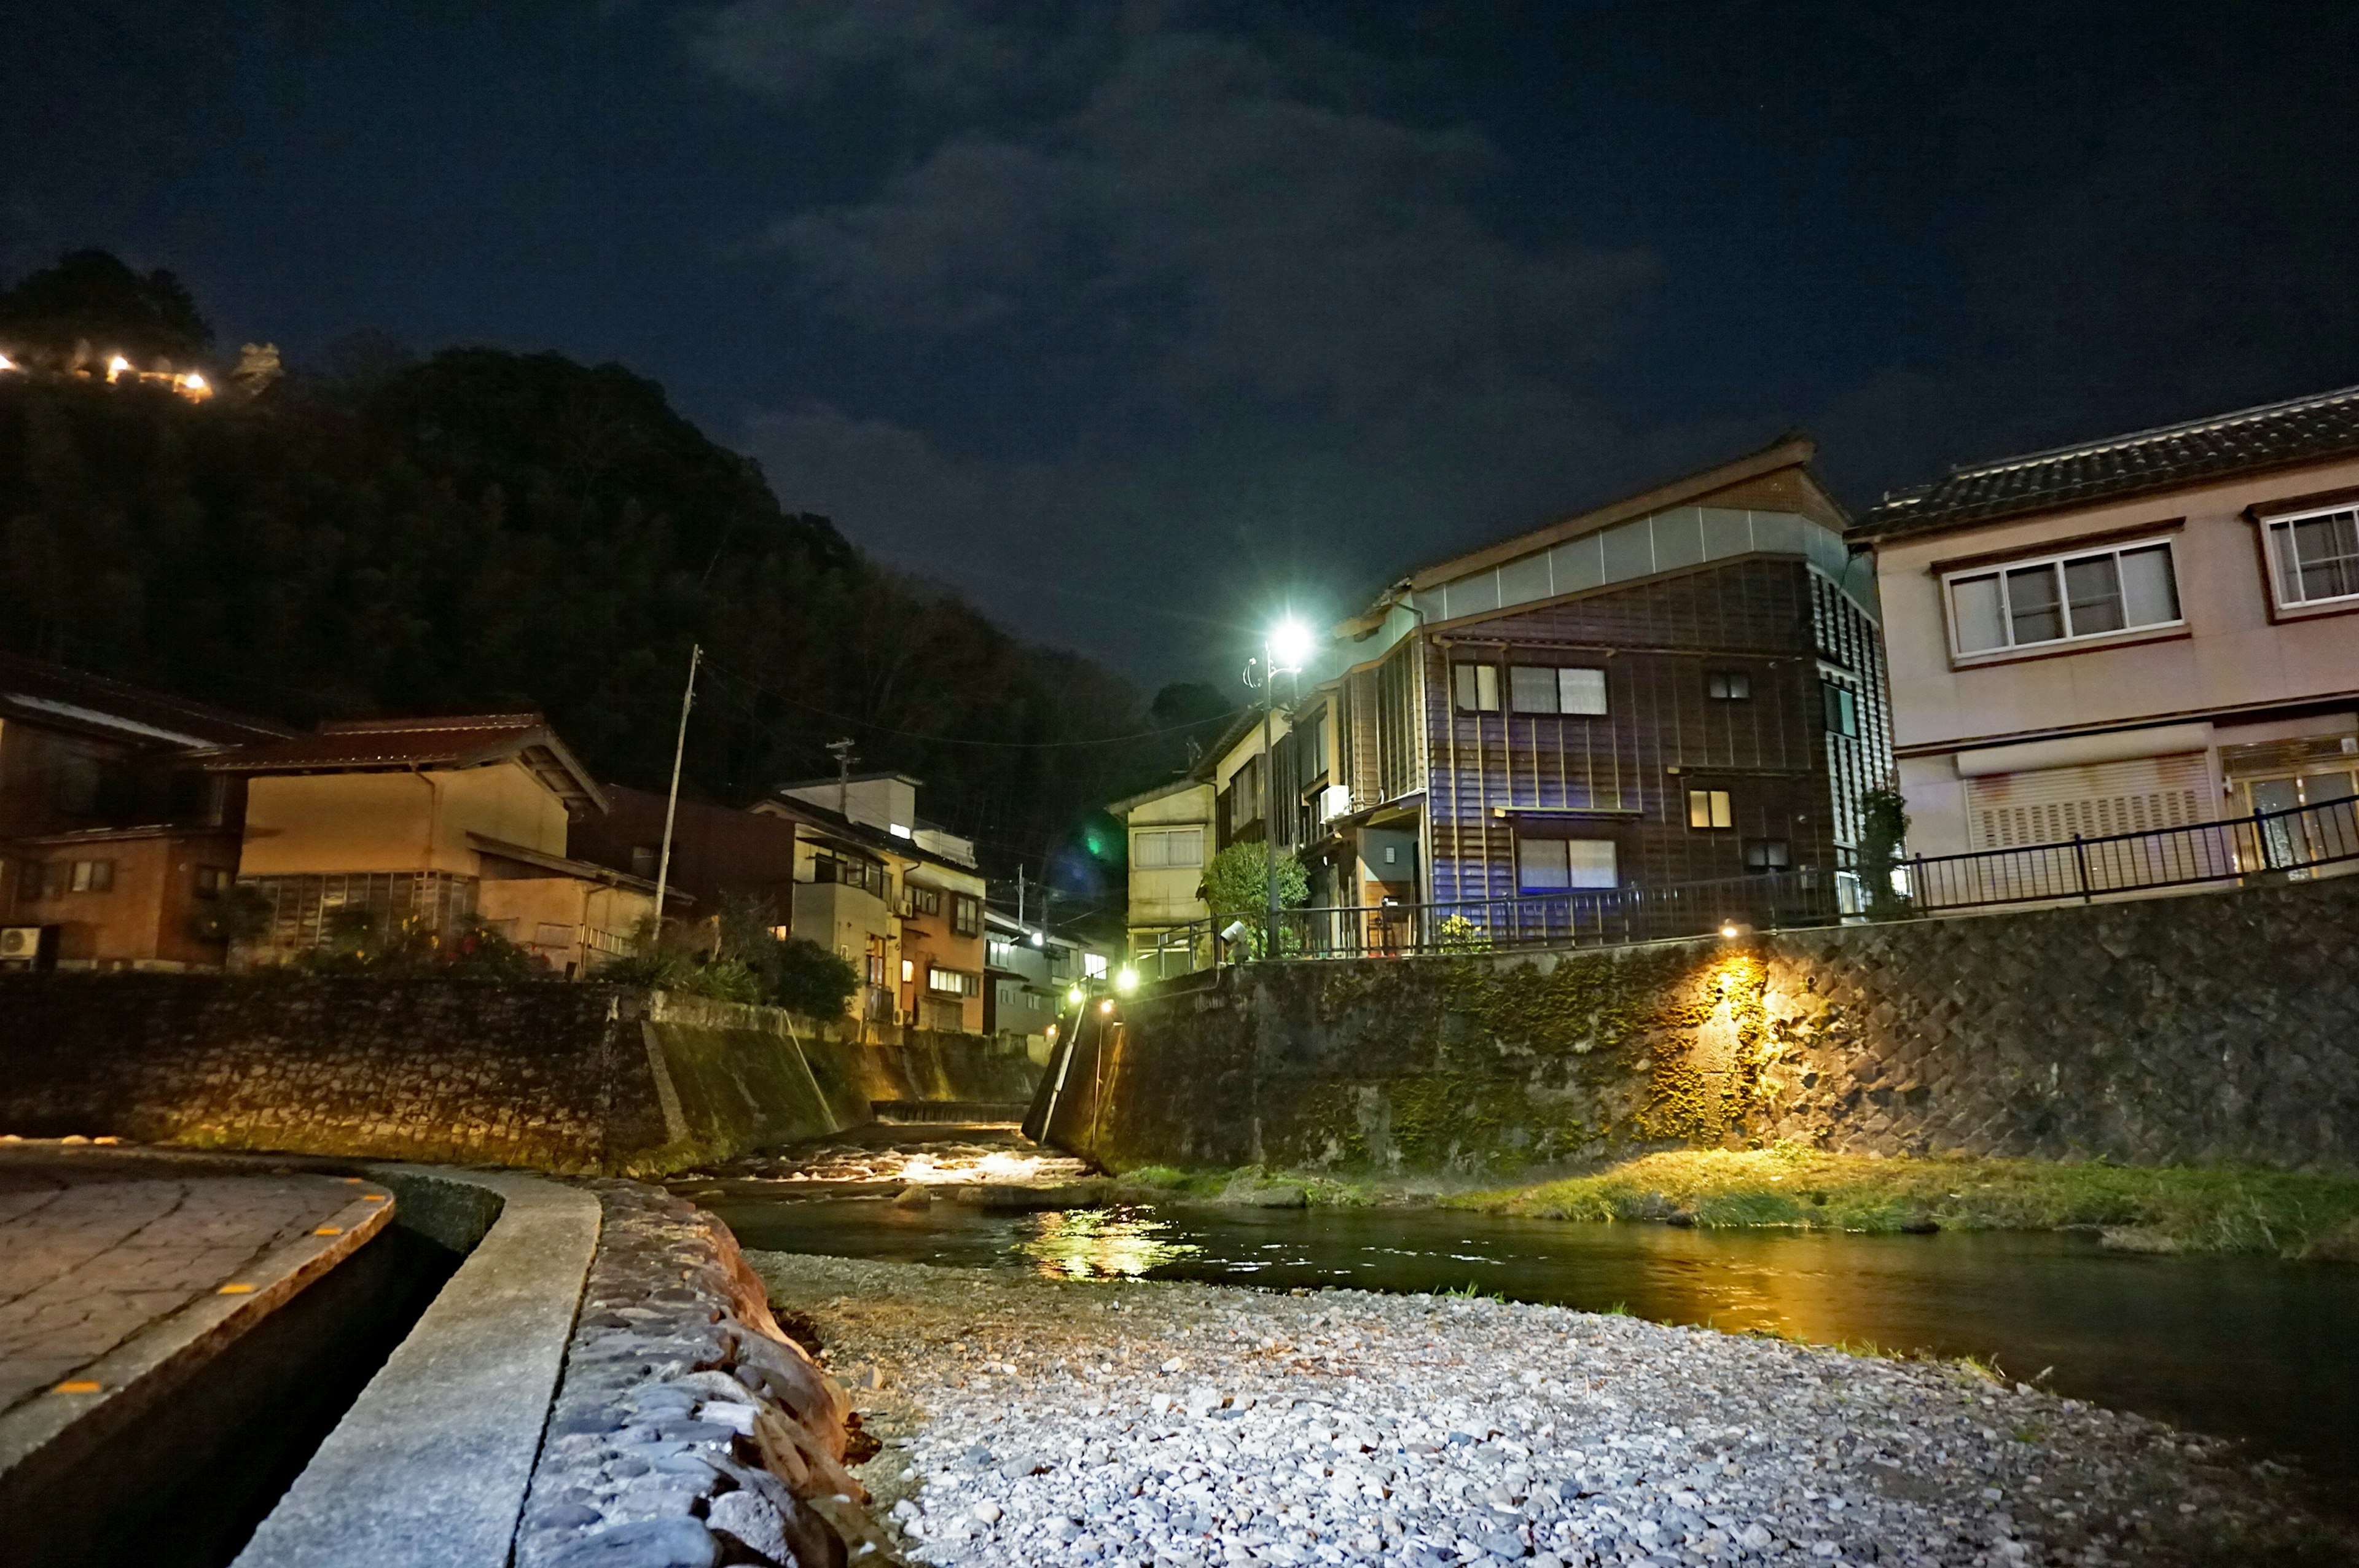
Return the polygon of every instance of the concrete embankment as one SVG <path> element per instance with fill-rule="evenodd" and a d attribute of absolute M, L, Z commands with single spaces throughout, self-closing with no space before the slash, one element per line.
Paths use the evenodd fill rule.
<path fill-rule="evenodd" d="M 2359 921 L 2359 876 L 2319 883 L 2096 906 L 1791 932 L 1616 949 L 1251 965 L 1152 987 L 1109 1016 L 1085 1014 L 1068 1053 L 1051 1060 L 1028 1130 L 1117 1171 L 1150 1164 L 1506 1177 L 1525 1170 L 1588 1166 L 1655 1150 L 1788 1142 L 1858 1153 L 1948 1153 L 2359 1169 L 2359 979 L 2346 949 Z"/>
<path fill-rule="evenodd" d="M 658 1173 L 770 1145 L 823 1136 L 870 1121 L 872 1100 L 1008 1100 L 1028 1097 L 1038 1071 L 1021 1052 L 976 1036 L 906 1032 L 896 1044 L 863 1044 L 785 1012 L 591 984 L 495 985 L 429 979 L 114 974 L 0 976 L 0 1130 L 32 1136 L 112 1134 L 148 1143 L 518 1167 L 566 1173 Z"/>

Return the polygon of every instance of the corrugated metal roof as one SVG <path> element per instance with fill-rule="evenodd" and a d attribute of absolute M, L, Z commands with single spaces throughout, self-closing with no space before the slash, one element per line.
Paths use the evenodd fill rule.
<path fill-rule="evenodd" d="M 275 721 L 179 698 L 93 674 L 11 654 L 0 653 L 0 715 L 109 737 L 138 744 L 186 747 L 235 745 L 294 734 L 292 728 Z"/>

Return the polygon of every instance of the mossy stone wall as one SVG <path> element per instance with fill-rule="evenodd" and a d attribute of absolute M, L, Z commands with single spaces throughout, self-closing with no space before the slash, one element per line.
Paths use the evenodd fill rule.
<path fill-rule="evenodd" d="M 1117 1028 L 1082 1033 L 1050 1134 L 1111 1165 L 1259 1163 L 1307 1169 L 1495 1176 L 1594 1163 L 1653 1149 L 1800 1142 L 1843 1152 L 1980 1153 L 2359 1168 L 2359 877 L 2310 884 L 2100 905 L 1600 950 L 1258 965 L 1172 983 L 1130 1001 Z"/>
<path fill-rule="evenodd" d="M 191 1146 L 513 1166 L 571 1173 L 659 1173 L 757 1148 L 821 1136 L 870 1121 L 872 1098 L 1022 1100 L 1038 1074 L 1022 1051 L 983 1037 L 908 1032 L 893 1046 L 848 1043 L 781 1011 L 592 984 L 485 985 L 443 979 L 139 974 L 0 974 L 0 1134 L 103 1136 Z"/>

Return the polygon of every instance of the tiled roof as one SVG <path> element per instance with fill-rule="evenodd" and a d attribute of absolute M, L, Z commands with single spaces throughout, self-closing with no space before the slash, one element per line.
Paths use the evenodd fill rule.
<path fill-rule="evenodd" d="M 559 795 L 603 812 L 605 797 L 538 713 L 519 713 L 327 722 L 310 733 L 223 752 L 204 761 L 211 771 L 252 773 L 288 773 L 469 767 L 516 757 L 523 760 Z"/>
<path fill-rule="evenodd" d="M 239 744 L 292 734 L 291 728 L 269 720 L 179 698 L 119 681 L 42 661 L 0 653 L 0 715 L 36 724 L 49 724 L 139 744 L 185 748 Z"/>
<path fill-rule="evenodd" d="M 2359 453 L 2359 386 L 1952 470 L 1946 479 L 1891 493 L 1849 531 L 1854 537 L 1886 537 L 1933 531 L 2029 513 L 2176 488 L 2185 484 L 2311 460 Z"/>

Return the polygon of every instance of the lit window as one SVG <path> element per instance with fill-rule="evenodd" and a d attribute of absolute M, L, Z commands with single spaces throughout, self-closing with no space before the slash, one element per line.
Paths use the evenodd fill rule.
<path fill-rule="evenodd" d="M 1723 790 L 1690 790 L 1688 794 L 1689 822 L 1691 828 L 1705 829 L 1725 829 L 1733 827 L 1733 815 L 1730 793 Z"/>
<path fill-rule="evenodd" d="M 2280 605 L 2299 606 L 2359 597 L 2359 511 L 2346 508 L 2326 513 L 2269 521 L 2267 525 L 2276 573 L 2276 590 Z"/>
<path fill-rule="evenodd" d="M 1135 864 L 1141 869 L 1194 868 L 1202 864 L 1202 832 L 1201 828 L 1189 828 L 1140 830 L 1135 835 L 1136 849 Z"/>
<path fill-rule="evenodd" d="M 1601 716 L 1608 712 L 1604 670 L 1596 668 L 1538 666 L 1518 666 L 1510 668 L 1510 698 L 1513 710 L 1519 713 Z M 1487 670 L 1489 666 L 1460 666 L 1463 669 Z"/>
<path fill-rule="evenodd" d="M 1855 738 L 1859 734 L 1857 697 L 1855 691 L 1831 681 L 1821 683 L 1826 726 L 1832 734 Z"/>
<path fill-rule="evenodd" d="M 904 958 L 901 965 L 901 980 L 906 984 L 913 982 L 915 976 L 915 965 L 914 960 Z"/>
<path fill-rule="evenodd" d="M 1518 881 L 1521 892 L 1544 892 L 1584 889 L 1611 889 L 1618 886 L 1616 847 L 1613 841 L 1534 838 L 1518 839 Z"/>
<path fill-rule="evenodd" d="M 1499 671 L 1497 666 L 1490 665 L 1461 664 L 1453 667 L 1457 708 L 1462 712 L 1496 712 L 1500 708 Z"/>
<path fill-rule="evenodd" d="M 114 865 L 111 860 L 78 860 L 71 863 L 69 885 L 72 892 L 103 892 L 110 891 L 114 884 Z"/>
<path fill-rule="evenodd" d="M 928 988 L 929 991 L 947 996 L 963 996 L 980 994 L 980 978 L 960 971 L 929 966 L 928 971 Z"/>
<path fill-rule="evenodd" d="M 1955 652 L 1968 655 L 2177 623 L 2181 619 L 2169 543 L 2156 542 L 2083 555 L 2052 557 L 1992 570 L 1952 574 L 1946 581 Z"/>
<path fill-rule="evenodd" d="M 1749 673 L 1723 671 L 1707 673 L 1707 695 L 1710 699 L 1734 701 L 1749 700 L 1753 695 Z"/>

